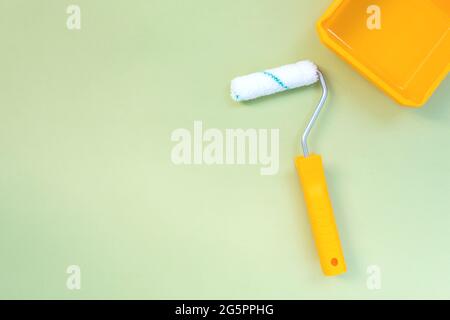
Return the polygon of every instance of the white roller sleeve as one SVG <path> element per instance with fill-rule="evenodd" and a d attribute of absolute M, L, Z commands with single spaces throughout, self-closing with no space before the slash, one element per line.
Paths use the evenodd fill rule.
<path fill-rule="evenodd" d="M 231 95 L 234 100 L 241 101 L 251 100 L 260 97 L 303 86 L 311 85 L 319 80 L 317 73 L 318 69 L 316 65 L 310 61 L 305 60 L 292 64 L 248 75 L 235 78 L 231 83 Z"/>

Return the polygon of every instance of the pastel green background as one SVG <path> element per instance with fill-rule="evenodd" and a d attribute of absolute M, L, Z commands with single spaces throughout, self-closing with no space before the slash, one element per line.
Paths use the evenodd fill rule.
<path fill-rule="evenodd" d="M 0 0 L 0 124 L 0 298 L 63 298 L 214 299 L 218 298 L 271 299 L 338 298 L 450 298 L 450 81 L 445 80 L 424 109 L 401 108 L 319 43 L 314 24 L 332 0 L 245 0 L 241 1 L 107 0 L 46 1 Z M 320 95 L 320 87 L 314 86 L 240 105 L 229 98 L 229 81 L 235 76 L 304 59 L 313 59 L 327 76 L 331 93 L 325 110 L 311 136 L 311 149 L 323 155 L 329 186 L 347 260 L 348 274 L 332 279 L 322 277 L 292 159 L 298 152 L 298 138 Z M 260 176 L 258 166 L 175 166 L 170 159 L 170 133 L 177 128 L 192 128 L 194 120 L 202 120 L 205 128 L 280 128 L 280 170 L 277 176 Z M 79 32 L 66 29 L 66 7 L 73 2 L 81 7 L 82 27 Z M 67 265 L 80 265 L 82 273 L 82 290 L 66 290 Z M 371 265 L 380 266 L 382 273 L 382 290 L 368 290 L 366 268 Z"/>

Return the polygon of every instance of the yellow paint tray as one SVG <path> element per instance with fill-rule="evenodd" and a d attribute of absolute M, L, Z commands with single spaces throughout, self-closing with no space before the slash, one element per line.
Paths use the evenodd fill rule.
<path fill-rule="evenodd" d="M 335 0 L 318 22 L 318 30 L 321 40 L 330 48 L 400 104 L 413 107 L 423 106 L 450 70 L 450 0 Z M 374 19 L 378 19 L 379 24 L 374 29 L 370 22 Z"/>

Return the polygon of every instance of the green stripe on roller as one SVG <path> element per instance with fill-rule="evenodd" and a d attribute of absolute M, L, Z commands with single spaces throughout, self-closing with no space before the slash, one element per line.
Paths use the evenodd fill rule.
<path fill-rule="evenodd" d="M 267 71 L 265 71 L 262 73 L 268 76 L 283 88 L 283 89 L 287 90 L 290 88 L 286 86 L 278 77 L 271 73 Z"/>

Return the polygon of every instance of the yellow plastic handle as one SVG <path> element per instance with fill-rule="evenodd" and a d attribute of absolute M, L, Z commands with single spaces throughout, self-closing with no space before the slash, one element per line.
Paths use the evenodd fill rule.
<path fill-rule="evenodd" d="M 333 213 L 331 202 L 328 193 L 322 160 L 319 155 L 310 155 L 306 157 L 300 156 L 295 159 L 295 163 L 303 190 L 309 217 L 323 273 L 328 276 L 338 275 L 346 272 L 346 266 Z"/>

